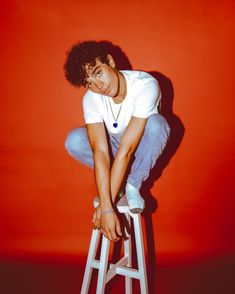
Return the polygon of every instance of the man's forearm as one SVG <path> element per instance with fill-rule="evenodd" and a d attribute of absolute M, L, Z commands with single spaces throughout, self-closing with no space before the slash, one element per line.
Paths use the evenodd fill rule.
<path fill-rule="evenodd" d="M 130 160 L 136 149 L 142 137 L 145 127 L 148 118 L 142 118 L 132 117 L 130 122 L 122 137 L 120 144 L 120 147 L 117 154 L 112 167 L 111 174 L 111 193 L 113 201 L 116 197 L 118 193 L 127 170 Z"/>
<path fill-rule="evenodd" d="M 110 162 L 109 155 L 108 155 L 101 151 L 97 151 L 99 152 L 94 152 L 95 173 L 96 184 L 99 195 L 100 201 L 100 206 L 102 210 L 110 209 L 112 206 L 112 201 L 110 195 Z"/>
<path fill-rule="evenodd" d="M 133 153 L 127 152 L 123 152 L 119 150 L 119 151 L 116 157 L 115 158 L 111 171 L 111 194 L 113 203 L 120 189 L 121 185 L 126 173 L 132 154 Z"/>

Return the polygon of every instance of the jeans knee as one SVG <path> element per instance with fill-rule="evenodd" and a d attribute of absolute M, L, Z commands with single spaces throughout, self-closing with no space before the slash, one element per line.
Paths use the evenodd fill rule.
<path fill-rule="evenodd" d="M 160 121 L 158 115 L 153 115 L 149 117 L 147 122 L 146 125 L 145 130 L 146 134 L 151 135 L 149 136 L 153 136 L 160 132 L 161 126 Z"/>
<path fill-rule="evenodd" d="M 153 139 L 156 138 L 158 141 L 159 137 L 159 136 L 164 138 L 167 140 L 169 136 L 170 132 L 170 128 L 165 118 L 159 114 L 154 114 L 156 115 L 151 115 L 148 119 L 145 129 L 145 132 L 147 136 Z"/>
<path fill-rule="evenodd" d="M 77 130 L 73 130 L 71 131 L 70 131 L 65 140 L 65 148 L 70 154 L 77 146 L 78 148 L 79 142 L 79 137 L 76 131 Z"/>

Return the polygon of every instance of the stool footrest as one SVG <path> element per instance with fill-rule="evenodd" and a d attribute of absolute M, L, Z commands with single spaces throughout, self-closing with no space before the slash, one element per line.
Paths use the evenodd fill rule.
<path fill-rule="evenodd" d="M 99 269 L 99 265 L 100 261 L 95 259 L 94 259 L 91 264 L 91 267 L 94 268 Z"/>
<path fill-rule="evenodd" d="M 128 263 L 128 257 L 125 256 L 121 258 L 117 263 L 113 264 L 111 262 L 110 267 L 107 273 L 106 279 L 106 283 L 108 283 L 117 273 L 118 269 L 122 267 L 127 265 Z"/>
<path fill-rule="evenodd" d="M 128 257 L 124 256 L 116 263 L 115 264 L 111 263 L 110 263 L 108 272 L 107 273 L 105 283 L 107 283 L 117 274 L 130 277 L 131 278 L 140 279 L 140 274 L 138 270 L 132 268 L 128 268 L 126 265 L 128 264 Z M 92 268 L 99 269 L 99 265 L 100 261 L 95 259 L 94 259 L 91 266 Z"/>
<path fill-rule="evenodd" d="M 118 267 L 116 271 L 117 273 L 117 274 L 126 276 L 131 278 L 140 279 L 140 274 L 138 270 L 132 268 L 124 267 L 119 267 L 119 269 Z"/>
<path fill-rule="evenodd" d="M 115 267 L 115 269 L 111 272 L 112 269 L 109 270 L 107 274 L 106 281 L 107 284 L 116 274 L 126 276 L 130 278 L 140 279 L 140 274 L 138 270 L 131 268 L 129 268 L 125 266 L 117 266 L 119 267 Z"/>
<path fill-rule="evenodd" d="M 111 269 L 114 270 L 118 267 L 122 266 L 126 266 L 128 263 L 128 257 L 125 256 L 123 257 L 116 263 L 115 264 L 111 263 L 109 265 L 110 270 L 109 268 L 110 271 Z M 92 264 L 91 262 L 91 267 L 97 269 L 99 269 L 100 265 L 100 261 L 96 259 L 93 259 Z"/>

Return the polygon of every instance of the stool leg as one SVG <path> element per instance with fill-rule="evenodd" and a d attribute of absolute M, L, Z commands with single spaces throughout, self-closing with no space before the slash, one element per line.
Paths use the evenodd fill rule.
<path fill-rule="evenodd" d="M 134 225 L 135 237 L 136 243 L 137 257 L 138 263 L 138 267 L 140 274 L 140 280 L 141 294 L 147 294 L 148 292 L 147 278 L 146 269 L 145 259 L 144 250 L 143 237 L 142 233 L 141 216 L 140 214 L 132 214 Z"/>
<path fill-rule="evenodd" d="M 95 257 L 98 248 L 100 232 L 99 230 L 93 230 L 89 248 L 89 250 L 86 265 L 84 274 L 82 286 L 80 294 L 87 294 L 89 289 L 90 281 L 93 268 L 92 267 L 92 262 Z"/>
<path fill-rule="evenodd" d="M 130 267 L 132 266 L 132 260 L 131 243 L 131 235 L 130 233 L 128 239 L 124 240 L 124 253 L 128 258 L 128 262 L 127 266 Z M 125 293 L 128 294 L 132 294 L 132 278 L 127 276 L 125 276 L 125 289 L 126 289 Z M 125 213 L 128 223 L 130 229 L 131 226 L 131 221 L 129 213 Z"/>
<path fill-rule="evenodd" d="M 103 294 L 105 289 L 106 279 L 107 269 L 109 253 L 110 242 L 104 235 L 102 238 L 102 242 L 100 258 L 99 267 L 98 280 L 97 285 L 96 294 Z"/>

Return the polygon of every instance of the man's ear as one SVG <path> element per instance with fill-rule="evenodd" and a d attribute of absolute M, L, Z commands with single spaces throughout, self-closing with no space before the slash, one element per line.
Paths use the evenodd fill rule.
<path fill-rule="evenodd" d="M 109 54 L 107 56 L 108 63 L 111 67 L 115 68 L 116 65 L 114 60 L 112 56 Z"/>

